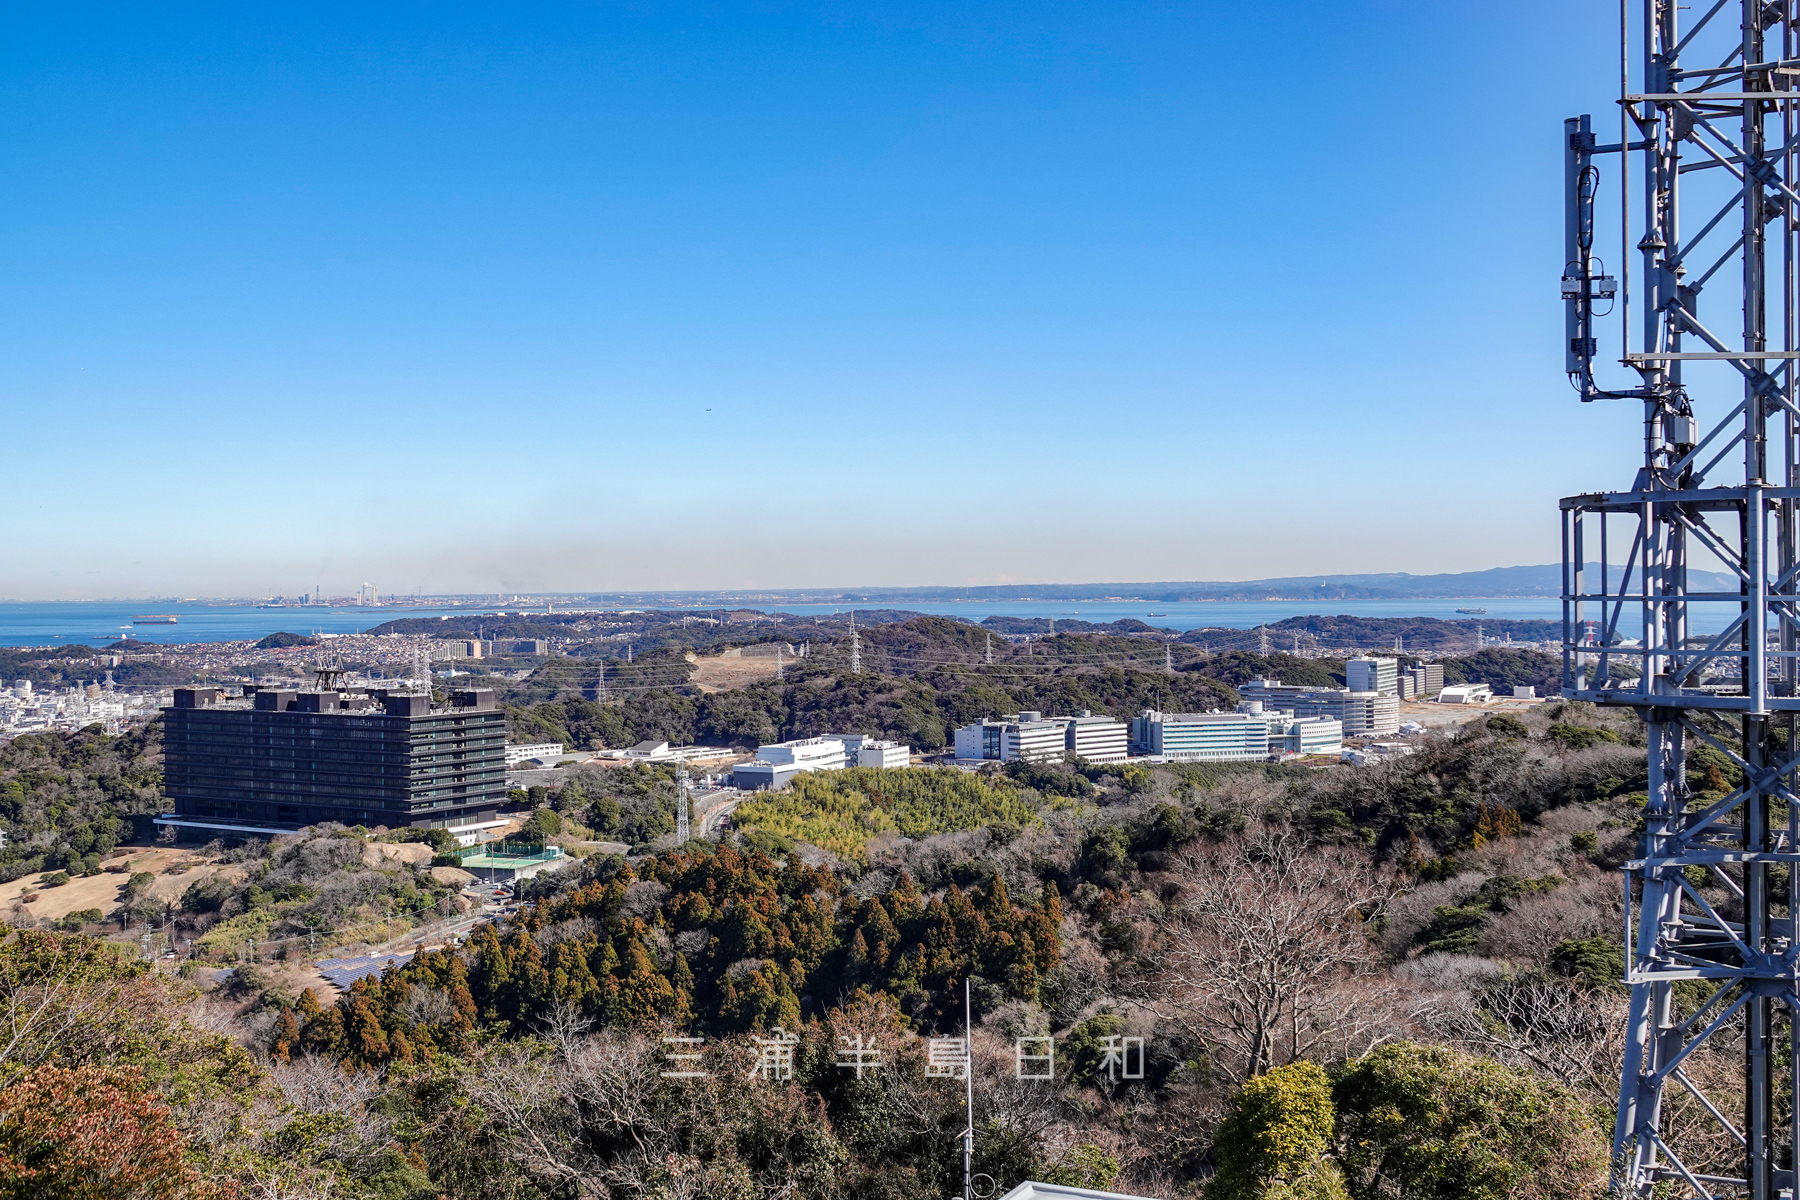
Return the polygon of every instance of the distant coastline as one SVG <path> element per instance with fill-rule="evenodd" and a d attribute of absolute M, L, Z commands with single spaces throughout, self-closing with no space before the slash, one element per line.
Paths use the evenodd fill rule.
<path fill-rule="evenodd" d="M 1429 575 L 1398 573 L 1312 575 L 1237 581 L 1206 581 L 1043 583 L 957 586 L 695 589 L 616 591 L 531 592 L 527 597 L 461 593 L 391 597 L 379 609 L 492 610 L 551 604 L 688 608 L 737 605 L 819 604 L 1104 603 L 1329 603 L 1334 601 L 1554 599 L 1562 594 L 1562 569 L 1559 563 Z M 0 603 L 94 603 L 214 607 L 267 606 L 272 597 L 198 598 L 140 597 L 90 601 L 4 601 Z M 1689 569 L 1694 586 L 1735 591 L 1736 576 Z M 286 610 L 298 615 L 356 606 L 346 598 L 321 605 L 285 604 Z"/>

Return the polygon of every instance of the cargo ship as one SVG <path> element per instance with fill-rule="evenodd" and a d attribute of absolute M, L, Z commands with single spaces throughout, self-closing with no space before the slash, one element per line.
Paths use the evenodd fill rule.
<path fill-rule="evenodd" d="M 1458 614 L 1473 615 L 1486 615 L 1488 611 L 1486 608 L 1459 608 L 1455 610 Z"/>
<path fill-rule="evenodd" d="M 133 625 L 174 625 L 178 623 L 178 616 L 170 614 L 150 614 L 133 616 Z"/>

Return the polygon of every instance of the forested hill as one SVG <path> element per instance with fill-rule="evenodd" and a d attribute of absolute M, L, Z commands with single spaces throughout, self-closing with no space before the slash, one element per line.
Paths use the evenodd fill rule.
<path fill-rule="evenodd" d="M 1265 630 L 1274 646 L 1291 647 L 1297 638 L 1304 646 L 1338 650 L 1360 649 L 1379 653 L 1392 648 L 1398 639 L 1405 651 L 1438 653 L 1475 650 L 1477 637 L 1484 634 L 1488 642 L 1506 638 L 1527 643 L 1559 641 L 1561 637 L 1561 622 L 1549 620 L 1509 620 L 1472 616 L 1466 619 L 1448 620 L 1427 617 L 1375 618 L 1344 615 L 1310 615 L 1288 618 L 1252 629 L 1210 627 L 1191 630 L 1179 636 L 1180 640 L 1217 649 L 1244 649 L 1257 646 Z"/>
<path fill-rule="evenodd" d="M 974 662 L 993 648 L 1003 654 L 1005 641 L 1065 634 L 1097 634 L 1126 639 L 1176 640 L 1215 650 L 1256 649 L 1265 631 L 1277 648 L 1325 651 L 1390 650 L 1398 638 L 1406 651 L 1452 653 L 1475 649 L 1478 630 L 1492 640 L 1509 638 L 1525 644 L 1559 639 L 1560 623 L 1481 618 L 1446 620 L 1424 617 L 1376 618 L 1341 615 L 1300 615 L 1250 629 L 1208 627 L 1181 633 L 1132 619 L 1101 623 L 1072 619 L 991 616 L 976 624 L 950 617 L 929 617 L 903 610 L 858 608 L 854 613 L 864 645 L 902 659 L 947 655 L 951 660 Z M 557 639 L 571 656 L 626 660 L 664 649 L 702 653 L 761 643 L 848 647 L 850 612 L 805 616 L 749 610 L 653 610 L 636 612 L 506 613 L 445 618 L 402 618 L 379 625 L 370 632 L 456 638 Z"/>
<path fill-rule="evenodd" d="M 847 641 L 813 642 L 810 655 L 787 662 L 782 679 L 766 677 L 739 688 L 707 692 L 690 684 L 698 665 L 674 650 L 607 665 L 603 692 L 600 664 L 578 659 L 554 659 L 502 693 L 510 707 L 511 735 L 515 741 L 559 741 L 578 748 L 619 747 L 647 739 L 748 747 L 784 739 L 847 731 L 878 734 L 929 752 L 946 748 L 956 726 L 1025 709 L 1062 713 L 1087 711 L 1128 721 L 1146 708 L 1193 712 L 1234 706 L 1236 687 L 1259 675 L 1310 686 L 1343 686 L 1344 659 L 1232 651 L 1209 653 L 1192 644 L 1107 634 L 1063 633 L 1023 643 L 1007 642 L 973 626 L 938 617 L 921 617 L 859 633 L 861 671 L 852 671 Z M 1478 655 L 1443 659 L 1446 681 L 1552 687 L 1557 662 L 1537 651 L 1489 647 Z"/>

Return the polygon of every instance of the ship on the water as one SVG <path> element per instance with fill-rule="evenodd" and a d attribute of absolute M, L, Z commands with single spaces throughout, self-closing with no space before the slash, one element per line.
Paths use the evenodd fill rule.
<path fill-rule="evenodd" d="M 149 614 L 133 616 L 133 625 L 174 625 L 178 623 L 178 616 L 171 614 Z"/>
<path fill-rule="evenodd" d="M 1486 608 L 1459 608 L 1455 610 L 1458 614 L 1471 615 L 1486 615 L 1488 611 Z"/>

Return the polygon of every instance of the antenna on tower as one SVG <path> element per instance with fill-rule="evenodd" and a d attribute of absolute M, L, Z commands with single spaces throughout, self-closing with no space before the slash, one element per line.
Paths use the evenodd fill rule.
<path fill-rule="evenodd" d="M 333 651 L 327 651 L 322 654 L 314 670 L 318 691 L 336 691 L 341 678 L 345 673 L 340 657 Z"/>
<path fill-rule="evenodd" d="M 850 614 L 851 662 L 850 669 L 853 674 L 861 672 L 860 645 L 860 638 L 854 623 L 854 609 Z"/>

